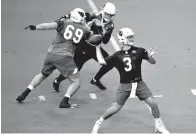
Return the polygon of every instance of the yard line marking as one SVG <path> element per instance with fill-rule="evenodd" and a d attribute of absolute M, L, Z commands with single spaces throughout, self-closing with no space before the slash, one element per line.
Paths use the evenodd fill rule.
<path fill-rule="evenodd" d="M 154 95 L 155 98 L 159 98 L 164 96 L 163 95 Z"/>
<path fill-rule="evenodd" d="M 98 12 L 98 9 L 94 2 L 91 0 L 87 0 L 88 3 L 91 8 L 94 12 Z"/>
<path fill-rule="evenodd" d="M 97 97 L 95 93 L 90 93 L 89 95 L 91 99 L 97 99 Z"/>
<path fill-rule="evenodd" d="M 121 50 L 119 44 L 118 46 L 117 42 L 113 36 L 111 36 L 110 41 L 112 44 L 113 48 L 117 51 L 117 50 Z M 98 12 L 98 8 L 97 7 L 93 1 L 94 0 L 87 0 L 87 2 L 93 11 L 94 12 Z"/>
<path fill-rule="evenodd" d="M 192 94 L 195 95 L 196 95 L 196 89 L 191 89 Z"/>

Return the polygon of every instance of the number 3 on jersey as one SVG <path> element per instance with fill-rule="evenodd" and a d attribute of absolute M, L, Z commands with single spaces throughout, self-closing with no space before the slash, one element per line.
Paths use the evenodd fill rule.
<path fill-rule="evenodd" d="M 64 34 L 64 38 L 67 40 L 73 39 L 74 44 L 75 43 L 79 43 L 83 35 L 83 31 L 80 29 L 76 29 L 75 31 L 75 27 L 72 25 L 68 25 L 65 30 Z M 74 32 L 76 33 L 73 33 Z"/>
<path fill-rule="evenodd" d="M 127 66 L 126 65 L 125 70 L 126 72 L 131 71 L 132 67 L 131 63 L 131 59 L 129 57 L 125 57 L 124 59 L 123 57 L 123 62 L 125 62 Z"/>

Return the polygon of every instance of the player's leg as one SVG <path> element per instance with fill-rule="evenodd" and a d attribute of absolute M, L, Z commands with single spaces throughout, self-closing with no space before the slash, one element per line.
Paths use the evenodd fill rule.
<path fill-rule="evenodd" d="M 103 76 L 114 67 L 107 65 L 103 65 L 95 76 L 91 81 L 91 85 L 92 84 L 98 87 L 103 90 L 107 89 L 106 88 L 101 82 L 100 80 L 102 76 Z M 108 57 L 109 55 L 101 46 L 101 51 L 104 58 Z M 96 58 L 93 58 L 97 61 L 96 55 L 96 51 L 94 52 L 95 56 L 94 57 Z"/>
<path fill-rule="evenodd" d="M 75 107 L 75 106 L 75 105 L 69 103 L 69 100 L 70 98 L 80 87 L 79 73 L 73 58 L 68 56 L 61 58 L 61 60 L 57 61 L 56 62 L 55 66 L 64 77 L 68 78 L 71 82 L 63 99 L 60 103 L 59 108 L 70 108 Z M 76 108 L 77 106 L 76 104 Z"/>
<path fill-rule="evenodd" d="M 53 82 L 53 92 L 60 92 L 59 87 L 60 83 L 64 80 L 67 79 L 61 74 L 56 78 L 55 79 Z"/>
<path fill-rule="evenodd" d="M 26 89 L 21 95 L 16 98 L 16 99 L 20 104 L 24 99 L 25 101 L 25 99 L 32 90 L 41 84 L 42 81 L 46 78 L 56 69 L 55 66 L 54 67 L 50 59 L 52 57 L 48 54 L 44 62 L 43 69 L 42 68 L 42 73 L 39 74 L 35 76 L 29 85 Z"/>
<path fill-rule="evenodd" d="M 160 114 L 158 106 L 150 90 L 147 86 L 145 82 L 144 81 L 140 81 L 138 84 L 138 88 L 137 89 L 136 94 L 141 101 L 142 101 L 142 100 L 146 102 L 147 104 L 151 109 L 152 114 L 155 120 L 155 131 L 159 131 L 159 132 L 167 134 L 168 133 L 169 133 L 167 129 L 165 127 L 165 125 L 164 125 L 160 116 Z"/>
<path fill-rule="evenodd" d="M 116 95 L 116 101 L 112 104 L 110 108 L 109 107 L 101 117 L 100 119 L 96 121 L 94 126 L 92 130 L 92 133 L 94 134 L 98 133 L 99 130 L 101 125 L 103 122 L 105 120 L 109 118 L 115 114 L 122 108 L 126 101 L 129 97 L 130 93 L 130 90 L 128 90 L 126 91 L 127 88 L 130 88 L 130 84 L 121 84 Z"/>
<path fill-rule="evenodd" d="M 90 58 L 86 53 L 81 51 L 82 50 L 76 50 L 76 52 L 74 56 L 74 60 L 76 65 L 77 66 L 79 71 L 80 71 L 86 61 L 88 61 Z M 61 73 L 53 82 L 53 88 L 54 92 L 61 92 L 59 90 L 59 86 L 62 81 L 66 79 Z"/>
<path fill-rule="evenodd" d="M 74 74 L 69 76 L 68 78 L 71 84 L 69 86 L 66 92 L 64 97 L 60 103 L 59 108 L 76 108 L 80 106 L 77 104 L 71 104 L 69 103 L 69 99 L 77 92 L 80 87 L 80 82 L 79 73 L 77 72 Z"/>

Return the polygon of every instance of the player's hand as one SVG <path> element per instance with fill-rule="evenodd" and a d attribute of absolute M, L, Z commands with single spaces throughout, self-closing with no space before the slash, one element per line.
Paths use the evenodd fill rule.
<path fill-rule="evenodd" d="M 26 27 L 25 26 L 25 30 L 36 30 L 36 26 L 34 25 L 30 25 Z"/>
<path fill-rule="evenodd" d="M 149 57 L 154 55 L 157 51 L 157 48 L 153 47 L 148 50 L 148 55 Z"/>
<path fill-rule="evenodd" d="M 95 20 L 93 20 L 89 22 L 85 25 L 89 28 L 90 30 L 91 28 L 91 27 L 93 24 Z"/>
<path fill-rule="evenodd" d="M 99 19 L 95 19 L 94 23 L 95 23 L 96 26 L 101 26 L 102 28 L 102 23 Z"/>
<path fill-rule="evenodd" d="M 100 35 L 101 33 L 103 37 L 107 31 L 105 30 L 104 25 L 100 20 L 96 19 L 95 21 L 95 25 L 99 28 L 97 29 L 100 29 Z"/>

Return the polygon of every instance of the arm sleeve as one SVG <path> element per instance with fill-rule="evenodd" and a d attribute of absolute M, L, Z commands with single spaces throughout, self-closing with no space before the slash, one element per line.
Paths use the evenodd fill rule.
<path fill-rule="evenodd" d="M 148 60 L 149 59 L 147 50 L 143 48 L 142 49 L 143 59 Z"/>
<path fill-rule="evenodd" d="M 107 26 L 107 30 L 108 29 L 104 36 L 103 37 L 103 41 L 101 41 L 105 44 L 107 44 L 108 43 L 110 39 L 114 28 L 114 24 L 112 22 L 111 24 Z"/>
<path fill-rule="evenodd" d="M 105 44 L 107 44 L 109 41 L 111 37 L 113 29 L 111 31 L 106 33 L 103 38 L 103 41 L 101 41 Z"/>
<path fill-rule="evenodd" d="M 105 58 L 105 60 L 107 64 L 107 65 L 111 66 L 115 66 L 117 62 L 117 57 L 115 52 L 114 54 Z"/>

